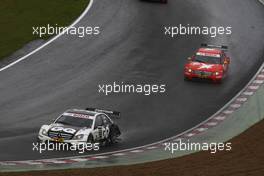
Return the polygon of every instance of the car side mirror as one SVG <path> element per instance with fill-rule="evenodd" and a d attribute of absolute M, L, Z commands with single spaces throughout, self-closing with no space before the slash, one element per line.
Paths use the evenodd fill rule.
<path fill-rule="evenodd" d="M 189 62 L 193 60 L 191 59 L 193 58 L 189 57 L 187 59 Z"/>

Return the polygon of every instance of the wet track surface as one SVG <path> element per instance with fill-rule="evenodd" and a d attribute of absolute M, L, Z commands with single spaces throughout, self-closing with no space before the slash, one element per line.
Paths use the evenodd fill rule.
<path fill-rule="evenodd" d="M 123 133 L 121 142 L 113 146 L 102 148 L 101 152 L 113 151 L 148 144 L 177 134 L 194 126 L 209 117 L 231 99 L 249 80 L 263 62 L 264 44 L 264 9 L 258 1 L 248 0 L 183 0 L 171 1 L 166 5 L 143 2 L 136 0 L 95 0 L 91 9 L 77 26 L 101 26 L 101 35 L 82 38 L 74 36 L 63 36 L 51 44 L 30 57 L 26 60 L 0 73 L 0 160 L 19 160 L 49 158 L 71 156 L 75 153 L 67 152 L 53 152 L 41 154 L 32 151 L 32 142 L 36 142 L 36 136 L 41 125 L 50 122 L 67 108 L 84 108 L 89 106 L 116 110 L 121 112 L 122 116 L 117 121 Z M 187 82 L 183 81 L 183 66 L 187 59 L 202 42 L 215 43 L 222 43 L 229 46 L 229 54 L 232 60 L 228 78 L 220 85 L 208 83 Z M 98 93 L 98 84 L 111 84 L 115 81 L 136 84 L 167 84 L 166 93 L 149 96 L 130 94 L 114 94 L 107 96 Z M 206 36 L 182 36 L 172 39 L 164 35 L 164 26 L 176 26 L 180 24 L 187 24 L 203 26 L 232 26 L 232 35 L 213 38 Z"/>

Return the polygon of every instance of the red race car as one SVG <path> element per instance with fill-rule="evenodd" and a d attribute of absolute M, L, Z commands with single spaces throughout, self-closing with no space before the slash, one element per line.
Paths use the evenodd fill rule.
<path fill-rule="evenodd" d="M 196 53 L 191 57 L 188 58 L 188 62 L 185 66 L 184 70 L 184 74 L 185 80 L 190 80 L 194 78 L 198 78 L 205 79 L 213 80 L 215 82 L 219 82 L 219 83 L 226 77 L 228 70 L 230 62 L 230 58 L 226 55 L 225 51 L 227 51 L 228 47 L 226 46 L 220 46 L 214 45 L 202 44 L 200 49 L 198 49 Z"/>

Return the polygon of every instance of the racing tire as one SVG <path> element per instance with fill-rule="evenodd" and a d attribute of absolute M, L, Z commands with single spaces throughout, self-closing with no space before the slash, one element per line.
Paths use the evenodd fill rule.
<path fill-rule="evenodd" d="M 108 137 L 109 141 L 109 144 L 112 144 L 117 143 L 117 135 L 115 130 L 112 130 L 109 135 L 109 139 Z"/>
<path fill-rule="evenodd" d="M 110 128 L 110 131 L 108 139 L 108 143 L 111 144 L 117 143 L 118 139 L 118 136 L 122 135 L 121 134 L 120 130 L 119 130 L 118 126 L 114 125 Z"/>
<path fill-rule="evenodd" d="M 191 79 L 185 76 L 184 77 L 184 81 L 191 81 Z"/>
<path fill-rule="evenodd" d="M 94 139 L 92 135 L 89 135 L 88 140 L 87 138 L 87 143 L 91 143 L 91 144 L 95 143 Z"/>
<path fill-rule="evenodd" d="M 40 137 L 37 137 L 36 140 L 37 143 L 46 143 L 48 141 L 43 141 L 38 138 Z"/>
<path fill-rule="evenodd" d="M 37 143 L 42 143 L 42 139 L 41 141 L 38 137 L 36 139 Z"/>

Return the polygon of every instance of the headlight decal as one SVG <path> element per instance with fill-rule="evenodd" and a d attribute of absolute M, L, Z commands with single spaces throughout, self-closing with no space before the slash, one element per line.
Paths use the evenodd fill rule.
<path fill-rule="evenodd" d="M 84 134 L 79 134 L 77 135 L 76 135 L 72 138 L 75 140 L 79 140 L 84 138 Z"/>

